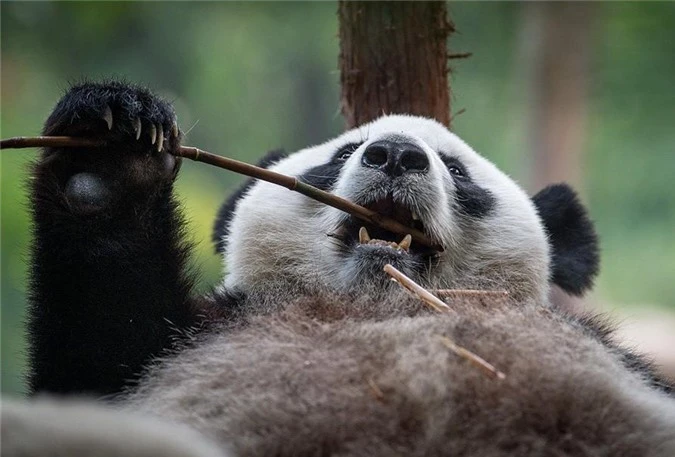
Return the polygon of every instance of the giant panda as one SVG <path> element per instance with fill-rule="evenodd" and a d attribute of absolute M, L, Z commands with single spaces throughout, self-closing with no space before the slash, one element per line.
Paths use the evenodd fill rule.
<path fill-rule="evenodd" d="M 191 448 L 193 455 L 290 456 L 336 455 L 489 456 L 675 456 L 675 402 L 670 385 L 656 374 L 646 359 L 616 345 L 610 325 L 596 316 L 572 317 L 548 303 L 552 284 L 578 296 L 590 288 L 598 267 L 597 239 L 585 210 L 568 185 L 553 185 L 530 198 L 513 180 L 442 125 L 430 119 L 404 115 L 385 116 L 324 143 L 287 155 L 276 152 L 262 160 L 264 165 L 386 215 L 423 232 L 443 249 L 433 249 L 361 221 L 299 194 L 262 182 L 249 181 L 224 204 L 218 215 L 213 237 L 226 265 L 227 276 L 206 296 L 194 296 L 185 226 L 172 190 L 181 163 L 171 154 L 182 141 L 172 106 L 144 88 L 115 81 L 71 87 L 47 120 L 44 134 L 105 138 L 105 146 L 94 149 L 47 148 L 34 166 L 31 202 L 35 225 L 31 267 L 30 340 L 30 389 L 39 396 L 31 402 L 7 405 L 2 434 L 11 455 L 20 455 L 29 442 L 34 455 L 52 455 L 54 442 L 73 456 L 96 450 L 103 455 L 170 455 L 166 448 L 182 438 L 177 428 L 209 448 Z M 507 291 L 507 298 L 454 298 L 449 313 L 435 314 L 382 271 L 389 263 L 426 288 Z M 504 375 L 492 377 L 443 344 L 449 340 L 484 359 Z M 100 436 L 125 430 L 119 454 Z M 54 399 L 66 395 L 91 395 L 98 400 L 81 403 Z"/>

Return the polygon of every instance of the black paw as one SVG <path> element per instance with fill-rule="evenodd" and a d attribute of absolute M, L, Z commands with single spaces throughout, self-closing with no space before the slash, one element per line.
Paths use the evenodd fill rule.
<path fill-rule="evenodd" d="M 180 145 L 181 136 L 172 106 L 144 88 L 120 82 L 86 83 L 75 86 L 60 100 L 45 124 L 43 135 L 94 138 L 102 140 L 102 146 L 94 148 L 48 148 L 39 167 L 48 168 L 51 176 L 56 178 L 56 191 L 62 195 L 68 208 L 74 212 L 87 215 L 99 213 L 116 205 L 135 206 L 154 194 L 175 177 L 180 161 L 172 154 Z"/>
<path fill-rule="evenodd" d="M 159 152 L 171 144 L 167 141 L 179 135 L 175 114 L 170 104 L 151 93 L 148 89 L 120 82 L 109 82 L 105 83 L 86 83 L 75 86 L 60 100 L 46 122 L 44 135 L 84 136 L 102 138 L 110 141 L 137 142 L 139 147 Z"/>

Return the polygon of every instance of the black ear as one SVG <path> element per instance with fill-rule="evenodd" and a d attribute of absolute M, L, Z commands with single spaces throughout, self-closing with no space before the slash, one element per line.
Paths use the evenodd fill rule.
<path fill-rule="evenodd" d="M 592 286 L 594 279 L 598 272 L 599 264 L 598 239 L 592 223 L 574 191 L 567 184 L 557 184 L 545 188 L 532 198 L 547 232 L 552 252 L 551 267 L 553 282 L 567 292 L 573 295 L 580 296 Z"/>
<path fill-rule="evenodd" d="M 226 247 L 226 242 L 225 238 L 229 233 L 229 226 L 234 214 L 238 202 L 254 184 L 256 179 L 250 178 L 224 202 L 219 210 L 214 224 L 214 228 L 212 234 L 212 241 L 214 242 L 216 253 L 223 253 Z M 284 150 L 274 150 L 267 153 L 256 165 L 265 169 L 271 166 L 287 156 Z"/>

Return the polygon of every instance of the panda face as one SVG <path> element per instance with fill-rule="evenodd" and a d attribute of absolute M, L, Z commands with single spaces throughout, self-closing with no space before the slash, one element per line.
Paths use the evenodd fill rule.
<path fill-rule="evenodd" d="M 440 124 L 429 119 L 407 116 L 388 116 L 348 132 L 324 144 L 299 151 L 277 163 L 270 169 L 290 175 L 420 230 L 445 249 L 439 252 L 400 235 L 391 233 L 296 193 L 265 183 L 256 183 L 238 202 L 229 229 L 226 262 L 229 272 L 225 286 L 249 290 L 290 281 L 305 287 L 343 291 L 385 288 L 391 283 L 381 269 L 388 262 L 427 287 L 505 289 L 518 298 L 542 298 L 548 291 L 549 252 L 545 232 L 532 201 L 511 179 Z"/>

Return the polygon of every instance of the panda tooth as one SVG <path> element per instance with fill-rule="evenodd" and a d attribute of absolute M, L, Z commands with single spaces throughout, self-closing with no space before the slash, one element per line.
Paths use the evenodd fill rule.
<path fill-rule="evenodd" d="M 407 252 L 409 249 L 411 245 L 412 237 L 409 233 L 403 239 L 403 240 L 398 243 L 399 248 L 403 249 Z"/>
<path fill-rule="evenodd" d="M 362 226 L 359 231 L 359 240 L 360 244 L 366 244 L 371 241 L 371 239 L 368 232 L 366 228 Z"/>

